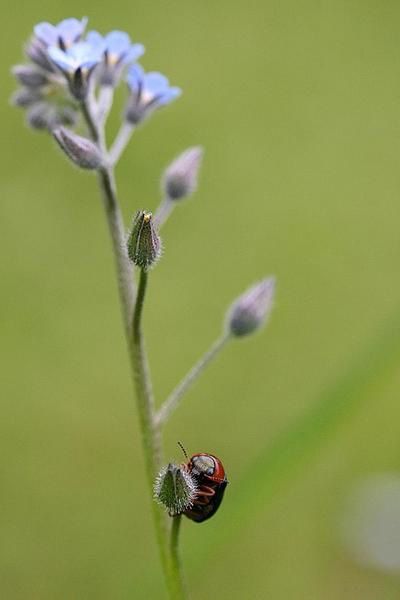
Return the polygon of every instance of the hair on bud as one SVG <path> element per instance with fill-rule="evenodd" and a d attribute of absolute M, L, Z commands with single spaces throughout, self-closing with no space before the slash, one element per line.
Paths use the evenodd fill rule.
<path fill-rule="evenodd" d="M 26 114 L 26 118 L 28 125 L 34 129 L 39 130 L 50 130 L 54 120 L 54 116 L 55 112 L 53 107 L 46 102 L 41 101 L 36 103 L 29 107 Z"/>
<path fill-rule="evenodd" d="M 261 328 L 267 320 L 272 309 L 275 291 L 275 278 L 271 277 L 265 279 L 254 285 L 250 288 L 233 303 L 228 312 L 227 317 L 227 329 L 234 337 L 242 337 L 252 333 Z"/>
<path fill-rule="evenodd" d="M 12 105 L 17 106 L 22 108 L 26 108 L 31 106 L 40 101 L 42 98 L 41 92 L 35 89 L 22 87 L 16 90 L 12 95 L 10 101 Z"/>
<path fill-rule="evenodd" d="M 157 502 L 161 504 L 167 509 L 170 516 L 175 516 L 181 514 L 193 506 L 197 491 L 197 486 L 195 481 L 188 471 L 181 466 L 173 464 L 169 464 L 161 470 L 157 476 L 154 485 L 154 497 Z"/>
<path fill-rule="evenodd" d="M 127 246 L 129 258 L 135 265 L 144 270 L 148 270 L 157 262 L 160 257 L 162 248 L 161 244 L 161 240 L 154 225 L 152 213 L 141 210 L 135 214 L 131 230 L 128 236 Z"/>
<path fill-rule="evenodd" d="M 71 160 L 79 167 L 83 169 L 92 170 L 99 169 L 102 165 L 102 155 L 96 144 L 86 138 L 79 136 L 67 128 L 60 126 L 53 130 L 53 136 L 60 147 Z"/>
<path fill-rule="evenodd" d="M 191 147 L 186 150 L 173 161 L 165 171 L 162 183 L 166 197 L 175 201 L 180 200 L 191 195 L 197 189 L 198 175 L 204 152 L 202 147 Z"/>
<path fill-rule="evenodd" d="M 12 73 L 19 83 L 27 87 L 32 88 L 38 88 L 48 83 L 48 79 L 47 74 L 38 68 L 32 65 L 25 65 L 17 65 L 12 68 Z"/>

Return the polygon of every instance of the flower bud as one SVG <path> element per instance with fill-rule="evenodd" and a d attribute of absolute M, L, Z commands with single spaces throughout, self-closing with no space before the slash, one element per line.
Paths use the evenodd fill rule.
<path fill-rule="evenodd" d="M 128 237 L 127 247 L 130 260 L 137 266 L 146 271 L 155 264 L 161 255 L 161 240 L 154 226 L 152 213 L 141 210 L 136 213 L 134 217 L 131 231 Z"/>
<path fill-rule="evenodd" d="M 269 316 L 273 303 L 275 287 L 275 277 L 270 277 L 254 285 L 235 301 L 228 312 L 227 319 L 227 329 L 234 337 L 241 337 L 252 333 L 262 327 Z"/>
<path fill-rule="evenodd" d="M 78 113 L 73 107 L 69 106 L 64 106 L 58 108 L 56 115 L 55 122 L 55 126 L 62 125 L 67 125 L 72 126 L 76 125 L 78 118 Z"/>
<path fill-rule="evenodd" d="M 156 478 L 154 486 L 154 497 L 157 502 L 165 506 L 170 516 L 175 516 L 181 514 L 191 507 L 195 498 L 197 490 L 196 484 L 192 476 L 183 468 L 173 464 L 169 464 L 160 471 Z"/>
<path fill-rule="evenodd" d="M 28 125 L 34 129 L 41 130 L 48 130 L 53 119 L 54 113 L 54 108 L 46 102 L 41 101 L 32 105 L 28 110 L 26 116 L 27 121 Z"/>
<path fill-rule="evenodd" d="M 12 72 L 16 79 L 23 85 L 28 87 L 37 88 L 42 86 L 49 82 L 46 74 L 36 67 L 32 65 L 17 65 L 12 68 Z"/>
<path fill-rule="evenodd" d="M 31 88 L 20 88 L 15 91 L 11 97 L 10 101 L 12 105 L 23 108 L 29 107 L 36 103 L 42 99 L 42 95 L 39 90 Z"/>
<path fill-rule="evenodd" d="M 166 196 L 172 200 L 179 200 L 191 195 L 196 190 L 198 175 L 203 156 L 203 147 L 193 147 L 186 150 L 175 159 L 166 170 L 163 179 L 163 186 Z"/>
<path fill-rule="evenodd" d="M 30 40 L 25 48 L 25 52 L 28 58 L 41 67 L 50 73 L 55 74 L 55 68 L 48 56 L 46 47 L 41 41 L 34 37 Z"/>
<path fill-rule="evenodd" d="M 53 135 L 59 146 L 74 163 L 81 168 L 91 170 L 98 169 L 102 164 L 102 155 L 96 144 L 86 138 L 79 136 L 67 128 L 60 126 L 53 130 Z"/>

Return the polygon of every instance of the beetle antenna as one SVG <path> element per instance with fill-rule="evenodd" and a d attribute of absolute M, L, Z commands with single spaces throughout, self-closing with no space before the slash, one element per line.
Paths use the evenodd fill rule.
<path fill-rule="evenodd" d="M 179 440 L 178 442 L 177 442 L 179 446 L 183 452 L 186 459 L 187 460 L 189 460 L 187 453 L 183 445 Z"/>

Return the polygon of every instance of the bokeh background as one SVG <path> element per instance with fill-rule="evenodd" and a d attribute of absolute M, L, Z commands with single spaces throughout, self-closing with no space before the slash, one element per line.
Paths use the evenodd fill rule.
<path fill-rule="evenodd" d="M 159 402 L 219 333 L 226 307 L 247 285 L 270 273 L 278 279 L 277 301 L 269 327 L 254 339 L 232 343 L 191 392 L 166 429 L 165 459 L 181 461 L 178 439 L 191 451 L 212 451 L 223 459 L 231 482 L 218 516 L 201 526 L 185 520 L 182 535 L 182 555 L 191 599 L 386 600 L 400 598 L 399 528 L 387 524 L 390 563 L 363 559 L 354 489 L 371 477 L 400 472 L 399 336 L 400 330 L 399 233 L 400 153 L 400 5 L 393 0 L 307 1 L 152 0 L 54 3 L 47 0 L 19 6 L 7 0 L 3 5 L 3 81 L 1 106 L 1 264 L 0 571 L 0 596 L 6 600 L 165 599 L 165 595 L 152 528 L 135 407 L 122 331 L 109 242 L 94 177 L 73 170 L 48 137 L 26 129 L 21 111 L 9 107 L 7 98 L 15 87 L 7 69 L 22 59 L 21 47 L 36 22 L 86 14 L 95 30 L 125 29 L 147 48 L 143 66 L 164 72 L 185 91 L 183 97 L 140 129 L 118 167 L 119 192 L 127 220 L 138 207 L 154 209 L 159 201 L 159 175 L 170 160 L 189 145 L 204 144 L 206 155 L 197 196 L 176 211 L 163 232 L 165 254 L 152 277 L 144 325 Z M 379 516 L 400 519 L 395 509 L 385 512 L 377 502 Z M 118 125 L 119 107 L 111 123 L 111 131 Z"/>

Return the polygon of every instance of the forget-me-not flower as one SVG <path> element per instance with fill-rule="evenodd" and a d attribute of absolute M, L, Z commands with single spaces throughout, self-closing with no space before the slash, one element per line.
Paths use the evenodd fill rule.
<path fill-rule="evenodd" d="M 168 104 L 181 95 L 181 89 L 177 87 L 170 87 L 169 80 L 163 74 L 156 72 L 145 73 L 144 69 L 136 63 L 129 68 L 126 79 L 131 93 L 126 108 L 125 117 L 127 121 L 135 125 L 147 117 L 156 109 Z"/>
<path fill-rule="evenodd" d="M 57 46 L 50 46 L 47 53 L 53 62 L 62 72 L 67 78 L 72 95 L 80 100 L 84 99 L 87 93 L 89 77 L 94 68 L 102 59 L 102 50 L 99 46 L 85 42 L 79 42 L 74 44 L 69 48 L 63 50 Z"/>
<path fill-rule="evenodd" d="M 120 77 L 123 67 L 135 62 L 144 52 L 144 45 L 137 43 L 132 43 L 129 35 L 124 32 L 115 30 L 103 36 L 96 31 L 89 32 L 85 40 L 95 47 L 101 48 L 103 56 L 103 60 L 100 71 L 99 80 L 102 85 L 115 85 Z"/>
<path fill-rule="evenodd" d="M 87 24 L 87 18 L 83 18 L 79 20 L 75 18 L 68 18 L 55 25 L 53 25 L 47 22 L 42 22 L 35 26 L 34 31 L 35 37 L 47 47 L 50 46 L 59 46 L 62 50 L 68 48 L 81 39 Z"/>
<path fill-rule="evenodd" d="M 87 24 L 87 17 L 80 20 L 73 18 L 68 18 L 55 25 L 43 21 L 34 27 L 34 33 L 30 41 L 26 47 L 26 55 L 36 64 L 47 71 L 53 73 L 57 70 L 48 55 L 47 50 L 49 46 L 57 46 L 64 50 L 82 39 L 83 34 Z"/>

